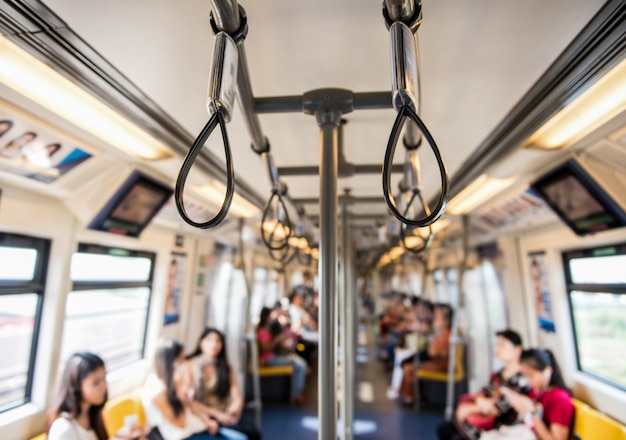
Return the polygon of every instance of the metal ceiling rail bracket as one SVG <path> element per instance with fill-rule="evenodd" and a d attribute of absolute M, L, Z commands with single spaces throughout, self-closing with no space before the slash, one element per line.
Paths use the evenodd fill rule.
<path fill-rule="evenodd" d="M 339 178 L 345 176 L 347 177 L 358 174 L 377 174 L 381 172 L 382 165 L 378 164 L 368 164 L 358 165 L 350 164 L 350 170 L 341 170 L 341 162 L 339 165 Z M 298 176 L 319 175 L 319 167 L 315 166 L 288 166 L 284 167 L 278 167 L 278 172 L 283 176 Z M 393 164 L 391 167 L 391 173 L 400 173 L 404 172 L 404 165 L 400 164 Z"/>

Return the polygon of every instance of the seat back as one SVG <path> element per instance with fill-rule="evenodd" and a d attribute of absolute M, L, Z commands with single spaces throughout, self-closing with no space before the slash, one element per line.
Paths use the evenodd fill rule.
<path fill-rule="evenodd" d="M 589 414 L 590 408 L 587 404 L 576 399 L 572 398 L 575 409 L 574 424 L 572 433 L 574 437 L 577 436 L 581 439 L 584 438 L 585 428 L 585 423 Z"/>
<path fill-rule="evenodd" d="M 465 348 L 464 344 L 457 344 L 455 352 L 455 368 L 454 381 L 457 382 L 461 381 L 465 379 L 465 352 L 464 348 Z"/>
<path fill-rule="evenodd" d="M 581 434 L 579 434 L 582 440 L 593 439 L 601 439 L 622 440 L 626 440 L 626 428 L 617 421 L 596 410 L 590 408 L 583 422 Z"/>
<path fill-rule="evenodd" d="M 126 394 L 111 400 L 106 403 L 103 409 L 103 421 L 108 434 L 113 435 L 123 427 L 125 417 L 135 415 L 138 417 L 137 423 L 141 424 L 145 424 L 145 416 L 141 402 L 140 391 L 137 390 L 129 394 Z"/>
<path fill-rule="evenodd" d="M 465 355 L 464 344 L 457 344 L 455 349 L 454 370 L 454 382 L 457 383 L 465 380 Z M 443 372 L 423 370 L 418 369 L 416 374 L 419 379 L 426 380 L 430 380 L 444 382 L 448 381 L 448 376 L 447 372 Z"/>

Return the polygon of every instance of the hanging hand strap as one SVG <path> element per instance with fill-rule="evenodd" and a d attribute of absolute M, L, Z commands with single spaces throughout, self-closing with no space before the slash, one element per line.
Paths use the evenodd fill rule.
<path fill-rule="evenodd" d="M 393 215 L 400 221 L 406 225 L 412 226 L 420 228 L 429 226 L 443 215 L 448 197 L 448 176 L 446 167 L 440 152 L 432 136 L 425 125 L 412 108 L 408 105 L 403 105 L 396 118 L 392 129 L 387 147 L 383 164 L 383 194 L 388 207 Z M 436 207 L 432 213 L 428 214 L 422 219 L 409 219 L 398 210 L 395 200 L 391 191 L 391 178 L 392 164 L 399 137 L 407 118 L 413 120 L 427 141 L 435 156 L 440 171 L 441 179 L 441 190 L 438 202 Z"/>
<path fill-rule="evenodd" d="M 213 114 L 188 152 L 184 160 L 176 182 L 175 193 L 175 200 L 177 209 L 180 215 L 186 223 L 197 228 L 204 229 L 209 229 L 214 227 L 221 223 L 228 211 L 234 195 L 235 178 L 231 151 L 225 127 L 224 115 L 218 111 Z M 185 184 L 189 173 L 193 164 L 203 147 L 206 141 L 215 129 L 219 125 L 221 131 L 226 161 L 226 170 L 227 176 L 226 191 L 221 208 L 215 216 L 206 222 L 197 222 L 188 217 L 185 209 L 183 197 Z"/>

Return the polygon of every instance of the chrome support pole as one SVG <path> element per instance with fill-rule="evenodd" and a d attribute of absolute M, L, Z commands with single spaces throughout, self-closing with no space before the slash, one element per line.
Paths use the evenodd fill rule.
<path fill-rule="evenodd" d="M 336 375 L 336 360 L 335 331 L 337 326 L 335 304 L 337 269 L 337 224 L 338 198 L 337 191 L 338 169 L 338 137 L 341 115 L 339 109 L 333 106 L 321 105 L 315 113 L 320 130 L 320 250 L 319 264 L 320 287 L 319 363 L 319 387 L 318 394 L 319 440 L 337 440 Z"/>
<path fill-rule="evenodd" d="M 457 290 L 458 296 L 456 303 L 458 305 L 454 311 L 452 323 L 450 351 L 448 370 L 448 378 L 446 400 L 445 416 L 446 420 L 452 420 L 454 403 L 454 391 L 455 385 L 454 381 L 456 350 L 458 344 L 463 342 L 458 335 L 459 319 L 459 313 L 464 303 L 463 281 L 465 269 L 466 269 L 469 250 L 469 216 L 463 215 L 463 254 L 458 281 L 459 285 Z"/>
<path fill-rule="evenodd" d="M 342 352 L 342 373 L 341 377 L 342 387 L 342 395 L 340 403 L 341 431 L 340 439 L 345 440 L 353 440 L 354 402 L 354 381 L 355 372 L 356 334 L 354 330 L 354 321 L 356 310 L 354 306 L 353 271 L 353 264 L 350 234 L 349 229 L 349 207 L 350 201 L 349 192 L 347 189 L 342 201 L 341 234 L 341 272 L 340 277 L 341 281 L 340 302 L 339 314 L 340 318 L 340 336 Z"/>
<path fill-rule="evenodd" d="M 303 95 L 292 95 L 290 96 L 264 97 L 258 97 L 254 99 L 254 113 L 259 114 L 284 113 L 294 112 L 301 113 L 305 107 L 305 103 L 303 99 Z M 352 92 L 352 97 L 353 105 L 355 110 L 387 109 L 392 108 L 391 91 L 381 91 L 377 92 Z"/>
<path fill-rule="evenodd" d="M 255 414 L 254 421 L 256 429 L 261 430 L 262 422 L 261 416 L 262 412 L 262 408 L 259 371 L 259 354 L 256 347 L 256 335 L 250 319 L 252 292 L 252 287 L 245 262 L 245 248 L 243 238 L 243 230 L 245 226 L 245 219 L 239 218 L 238 245 L 238 257 L 235 265 L 243 272 L 247 290 L 247 298 L 244 322 L 244 347 L 242 359 L 245 359 L 242 366 L 244 377 L 242 392 L 244 396 L 246 395 L 245 382 L 246 371 L 249 363 L 252 367 L 252 376 L 253 402 Z M 250 360 L 247 359 L 247 352 L 250 356 Z"/>

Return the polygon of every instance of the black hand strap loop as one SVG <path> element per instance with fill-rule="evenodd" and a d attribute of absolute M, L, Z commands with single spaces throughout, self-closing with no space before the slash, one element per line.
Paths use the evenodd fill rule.
<path fill-rule="evenodd" d="M 296 255 L 297 249 L 290 253 L 291 246 L 286 246 L 281 249 L 275 249 L 269 248 L 269 254 L 273 261 L 280 263 L 284 267 L 290 263 Z"/>
<path fill-rule="evenodd" d="M 278 189 L 274 189 L 270 197 L 265 206 L 261 223 L 261 236 L 264 243 L 270 251 L 276 251 L 281 250 L 288 246 L 288 241 L 292 234 L 293 230 L 289 217 L 289 215 L 282 196 Z M 282 208 L 285 217 L 284 219 L 276 218 L 276 222 L 270 232 L 266 232 L 264 226 L 271 218 L 271 214 L 274 198 L 277 198 L 277 207 L 278 209 Z M 276 239 L 277 231 L 279 226 L 280 226 L 284 234 L 280 234 L 280 236 Z"/>
<path fill-rule="evenodd" d="M 406 242 L 406 232 L 408 228 L 406 224 L 402 224 L 400 229 L 401 243 L 406 250 L 414 254 L 420 254 L 426 251 L 429 247 L 433 238 L 433 233 L 431 224 L 428 227 L 428 236 L 425 238 L 420 235 L 413 235 L 413 236 L 421 239 L 421 243 L 416 246 L 408 246 Z M 408 215 L 413 204 L 418 198 L 426 215 L 430 214 L 430 210 L 427 204 L 423 198 L 420 191 L 413 191 L 413 194 L 405 210 L 404 214 L 405 218 Z"/>
<path fill-rule="evenodd" d="M 394 123 L 385 154 L 383 165 L 383 195 L 388 206 L 393 215 L 399 220 L 406 225 L 421 228 L 431 225 L 433 223 L 443 215 L 448 197 L 448 176 L 446 167 L 440 152 L 432 136 L 423 122 L 410 106 L 404 105 L 398 113 Z M 405 217 L 398 209 L 395 200 L 391 191 L 391 175 L 393 158 L 396 149 L 400 134 L 407 118 L 409 118 L 414 121 L 430 146 L 435 156 L 440 171 L 441 179 L 441 191 L 438 202 L 435 209 L 423 219 L 410 219 Z"/>
<path fill-rule="evenodd" d="M 227 214 L 234 194 L 235 179 L 231 151 L 225 127 L 225 123 L 223 115 L 219 112 L 215 112 L 211 117 L 188 152 L 183 162 L 176 182 L 175 193 L 175 201 L 177 209 L 180 215 L 186 223 L 197 228 L 204 229 L 209 229 L 215 227 L 221 223 Z M 219 124 L 225 152 L 227 180 L 226 185 L 226 191 L 222 205 L 217 214 L 211 220 L 204 222 L 197 222 L 189 218 L 185 210 L 183 198 L 184 188 L 187 178 L 192 166 L 207 140 L 217 126 Z"/>

